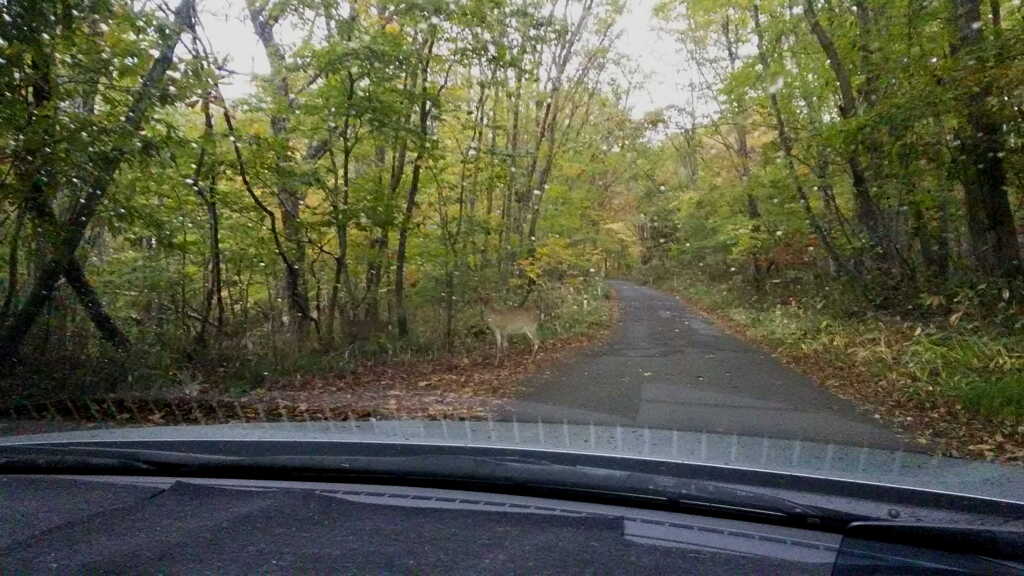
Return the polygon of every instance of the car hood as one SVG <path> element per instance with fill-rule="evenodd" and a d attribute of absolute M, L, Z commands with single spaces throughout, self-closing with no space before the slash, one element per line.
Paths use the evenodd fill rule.
<path fill-rule="evenodd" d="M 535 422 L 404 420 L 390 421 L 307 422 L 95 429 L 0 438 L 0 445 L 72 443 L 187 441 L 345 442 L 519 449 L 549 453 L 573 453 L 682 463 L 731 469 L 781 473 L 869 484 L 909 488 L 1024 503 L 1024 467 L 927 455 L 923 453 L 785 439 L 659 429 Z"/>

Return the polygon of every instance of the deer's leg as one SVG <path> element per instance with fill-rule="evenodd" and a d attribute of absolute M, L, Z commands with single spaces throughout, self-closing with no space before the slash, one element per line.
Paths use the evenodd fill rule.
<path fill-rule="evenodd" d="M 496 350 L 495 367 L 499 364 L 501 356 L 502 350 L 502 336 L 500 330 L 493 330 L 496 340 Z"/>
<path fill-rule="evenodd" d="M 531 361 L 535 356 L 539 347 L 539 340 L 537 335 L 535 331 L 531 330 L 526 332 L 526 334 L 529 338 L 531 342 L 532 346 Z"/>

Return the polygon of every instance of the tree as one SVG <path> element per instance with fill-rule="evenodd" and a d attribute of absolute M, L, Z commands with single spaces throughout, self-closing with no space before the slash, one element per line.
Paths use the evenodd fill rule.
<path fill-rule="evenodd" d="M 174 20 L 163 34 L 160 47 L 148 70 L 136 88 L 121 122 L 110 128 L 112 146 L 90 150 L 85 165 L 91 167 L 80 192 L 79 201 L 61 227 L 46 200 L 46 188 L 49 184 L 45 166 L 39 164 L 20 168 L 19 186 L 26 202 L 40 226 L 49 229 L 54 238 L 50 251 L 21 307 L 12 315 L 0 336 L 0 358 L 12 359 L 18 356 L 25 338 L 53 294 L 59 280 L 63 276 L 75 290 L 98 330 L 115 345 L 122 348 L 127 346 L 127 340 L 104 310 L 98 297 L 87 281 L 83 268 L 75 256 L 87 228 L 96 213 L 104 193 L 109 187 L 136 140 L 135 134 L 142 129 L 172 63 L 174 51 L 182 34 L 192 25 L 194 8 L 193 0 L 183 0 L 174 11 Z M 32 93 L 33 108 L 39 113 L 30 113 L 31 128 L 27 131 L 38 135 L 34 144 L 43 150 L 52 134 L 47 115 L 42 113 L 43 109 L 53 110 L 51 70 L 47 63 L 52 57 L 44 45 L 38 45 L 31 57 L 31 66 L 35 72 Z M 17 156 L 39 159 L 40 155 L 34 150 L 27 150 Z M 52 18 L 42 10 L 34 15 L 44 22 Z M 49 38 L 48 33 L 37 30 L 41 38 Z M 27 144 L 33 145 L 33 137 Z"/>

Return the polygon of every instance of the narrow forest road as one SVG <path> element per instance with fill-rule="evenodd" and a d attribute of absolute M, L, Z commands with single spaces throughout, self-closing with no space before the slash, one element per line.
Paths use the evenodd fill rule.
<path fill-rule="evenodd" d="M 509 403 L 501 419 L 633 426 L 795 439 L 892 449 L 909 448 L 895 433 L 853 406 L 764 352 L 728 334 L 666 293 L 624 282 L 612 281 L 610 285 L 618 294 L 621 320 L 608 342 L 529 377 L 525 383 L 529 393 L 522 399 Z"/>

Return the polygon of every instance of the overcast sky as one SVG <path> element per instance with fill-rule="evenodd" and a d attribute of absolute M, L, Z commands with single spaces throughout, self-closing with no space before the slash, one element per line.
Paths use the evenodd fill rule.
<path fill-rule="evenodd" d="M 633 95 L 631 102 L 636 115 L 670 104 L 680 104 L 678 86 L 685 83 L 685 74 L 680 71 L 678 64 L 681 60 L 671 39 L 653 30 L 656 24 L 650 12 L 656 0 L 627 0 L 627 11 L 620 23 L 622 35 L 617 48 L 630 56 L 648 77 L 644 87 Z M 268 72 L 267 61 L 245 15 L 244 0 L 208 0 L 203 3 L 203 22 L 217 55 L 230 57 L 229 67 L 240 73 L 224 83 L 224 94 L 229 98 L 248 94 L 252 89 L 250 78 L 253 73 L 259 74 Z"/>

